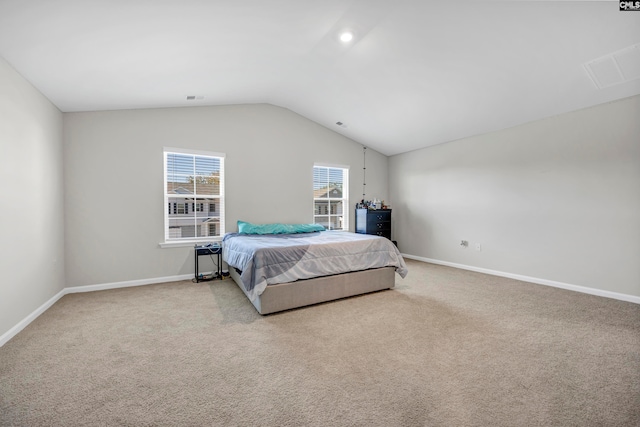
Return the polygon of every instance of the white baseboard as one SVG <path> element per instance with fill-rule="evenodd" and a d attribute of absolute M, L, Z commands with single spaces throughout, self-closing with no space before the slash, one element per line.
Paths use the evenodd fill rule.
<path fill-rule="evenodd" d="M 193 274 L 180 275 L 137 280 L 109 283 L 93 285 L 70 287 L 66 287 L 46 302 L 8 331 L 0 336 L 0 348 L 2 346 L 32 322 L 66 294 L 96 291 L 137 286 L 170 282 L 189 280 L 193 278 Z"/>
<path fill-rule="evenodd" d="M 185 274 L 183 275 L 171 276 L 148 279 L 143 279 L 128 281 L 108 283 L 93 285 L 70 287 L 65 288 L 65 294 L 88 292 L 121 288 L 131 287 L 170 282 L 186 280 L 190 280 L 194 277 L 193 274 Z"/>
<path fill-rule="evenodd" d="M 424 262 L 447 266 L 467 270 L 483 273 L 496 276 L 511 278 L 517 280 L 538 284 L 564 289 L 594 295 L 633 303 L 640 304 L 640 297 L 636 296 L 576 285 L 544 279 L 537 278 L 516 274 L 476 267 L 433 259 L 415 256 L 408 254 L 402 254 L 404 258 L 412 259 Z"/>
<path fill-rule="evenodd" d="M 64 289 L 50 299 L 9 330 L 7 332 L 0 336 L 0 348 L 7 342 L 21 331 L 39 316 L 43 313 L 62 297 L 66 294 Z"/>

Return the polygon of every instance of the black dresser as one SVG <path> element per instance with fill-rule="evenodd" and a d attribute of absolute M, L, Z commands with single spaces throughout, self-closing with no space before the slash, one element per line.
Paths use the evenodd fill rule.
<path fill-rule="evenodd" d="M 382 236 L 391 239 L 391 209 L 381 209 L 377 210 L 361 209 L 356 209 L 356 218 L 355 229 L 356 233 L 376 235 Z"/>

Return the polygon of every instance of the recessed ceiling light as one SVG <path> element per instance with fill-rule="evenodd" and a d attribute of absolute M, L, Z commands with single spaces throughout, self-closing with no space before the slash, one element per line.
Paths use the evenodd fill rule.
<path fill-rule="evenodd" d="M 348 43 L 348 42 L 352 41 L 354 36 L 352 32 L 348 31 L 347 31 L 340 33 L 340 40 L 344 43 Z"/>

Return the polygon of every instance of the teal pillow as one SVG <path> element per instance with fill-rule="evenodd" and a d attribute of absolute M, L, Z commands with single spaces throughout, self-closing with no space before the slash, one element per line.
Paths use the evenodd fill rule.
<path fill-rule="evenodd" d="M 282 224 L 278 223 L 266 224 L 254 224 L 239 220 L 237 222 L 238 228 L 238 232 L 242 234 L 285 234 L 306 233 L 320 231 L 325 231 L 325 227 L 319 224 Z"/>

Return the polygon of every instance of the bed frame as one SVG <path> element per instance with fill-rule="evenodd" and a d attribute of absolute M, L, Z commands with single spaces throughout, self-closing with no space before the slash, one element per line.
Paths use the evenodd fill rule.
<path fill-rule="evenodd" d="M 262 315 L 357 295 L 393 288 L 395 284 L 395 267 L 384 267 L 380 268 L 302 280 L 287 283 L 270 285 L 266 287 L 265 291 L 252 302 L 257 311 Z M 249 297 L 243 286 L 239 275 L 234 268 L 229 268 L 230 275 L 242 291 Z"/>

